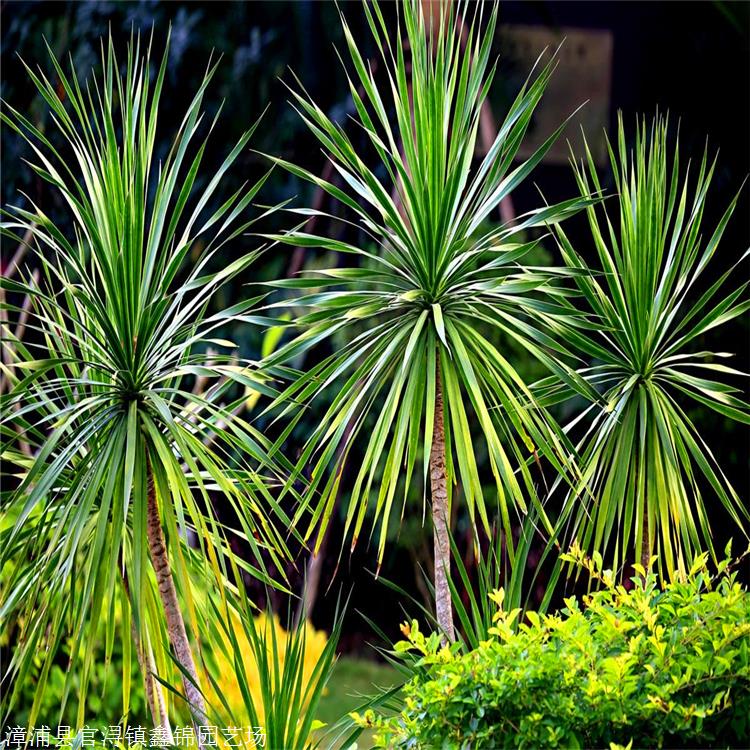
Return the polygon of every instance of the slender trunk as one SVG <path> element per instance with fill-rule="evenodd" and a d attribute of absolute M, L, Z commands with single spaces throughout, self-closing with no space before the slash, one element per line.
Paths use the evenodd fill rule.
<path fill-rule="evenodd" d="M 436 616 L 438 624 L 448 641 L 455 641 L 451 596 L 449 583 L 450 569 L 449 514 L 446 469 L 443 405 L 440 364 L 438 359 L 436 370 L 436 389 L 433 434 L 430 458 L 430 472 L 434 545 L 434 575 Z"/>
<path fill-rule="evenodd" d="M 199 740 L 199 727 L 208 725 L 204 700 L 200 691 L 197 673 L 179 604 L 167 553 L 166 543 L 161 523 L 153 477 L 149 469 L 148 488 L 148 517 L 147 530 L 149 550 L 166 619 L 169 638 L 177 661 L 183 671 L 183 680 L 184 694 L 187 699 L 193 719 L 198 746 L 202 748 L 202 744 Z"/>
<path fill-rule="evenodd" d="M 154 677 L 156 670 L 152 650 L 149 645 L 148 652 L 144 647 L 136 627 L 135 622 L 131 617 L 131 634 L 136 650 L 139 666 L 144 682 L 144 688 L 149 709 L 154 727 L 160 727 L 165 731 L 169 744 L 174 744 L 173 737 L 162 686 Z M 132 599 L 127 576 L 123 570 L 123 582 L 127 596 L 132 608 Z"/>
<path fill-rule="evenodd" d="M 171 726 L 169 719 L 162 685 L 154 679 L 156 668 L 153 657 L 152 649 L 145 650 L 135 629 L 135 624 L 131 621 L 131 630 L 134 642 L 136 646 L 138 659 L 144 682 L 145 692 L 154 727 L 161 727 L 165 732 L 169 744 L 174 744 Z"/>
<path fill-rule="evenodd" d="M 644 511 L 642 539 L 641 564 L 648 574 L 651 561 L 651 554 L 649 534 L 648 509 L 644 507 Z"/>
<path fill-rule="evenodd" d="M 317 598 L 323 565 L 329 535 L 330 525 L 325 533 L 317 554 L 315 554 L 311 551 L 306 568 L 306 573 L 304 582 L 303 595 L 297 610 L 295 617 L 295 625 L 299 623 L 302 618 L 311 619 Z"/>

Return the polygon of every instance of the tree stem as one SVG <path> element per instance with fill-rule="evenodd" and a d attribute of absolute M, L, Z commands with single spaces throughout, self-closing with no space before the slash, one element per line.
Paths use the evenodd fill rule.
<path fill-rule="evenodd" d="M 161 727 L 166 733 L 167 742 L 174 745 L 174 741 L 162 686 L 153 676 L 156 672 L 156 667 L 151 649 L 145 650 L 135 630 L 135 624 L 131 622 L 132 633 L 137 650 L 138 661 L 144 678 L 144 687 L 154 727 Z"/>
<path fill-rule="evenodd" d="M 644 511 L 642 537 L 641 564 L 648 574 L 651 561 L 651 554 L 649 532 L 648 509 L 644 507 Z"/>
<path fill-rule="evenodd" d="M 195 727 L 196 741 L 199 748 L 204 747 L 200 740 L 199 727 L 208 725 L 204 700 L 200 691 L 197 673 L 178 600 L 167 552 L 166 543 L 160 517 L 153 476 L 149 465 L 148 487 L 147 530 L 149 550 L 166 619 L 169 638 L 177 661 L 183 671 L 183 687 Z"/>
<path fill-rule="evenodd" d="M 146 650 L 145 645 L 141 640 L 134 619 L 130 618 L 131 636 L 135 646 L 140 669 L 144 682 L 144 688 L 154 727 L 161 727 L 166 733 L 166 737 L 169 744 L 174 744 L 174 740 L 166 706 L 162 685 L 153 678 L 156 671 L 152 650 L 150 646 Z M 132 599 L 127 574 L 123 571 L 122 578 L 127 597 L 132 609 Z"/>
<path fill-rule="evenodd" d="M 451 595 L 449 583 L 450 569 L 449 515 L 446 468 L 443 403 L 440 362 L 438 357 L 436 369 L 436 386 L 433 434 L 430 458 L 430 473 L 434 543 L 434 576 L 436 615 L 438 625 L 449 642 L 455 641 Z"/>

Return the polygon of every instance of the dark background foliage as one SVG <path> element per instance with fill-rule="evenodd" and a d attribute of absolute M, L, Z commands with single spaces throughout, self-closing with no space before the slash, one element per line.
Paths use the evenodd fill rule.
<path fill-rule="evenodd" d="M 235 140 L 267 109 L 251 147 L 289 159 L 321 174 L 325 160 L 288 102 L 282 79 L 292 84 L 291 67 L 321 107 L 342 121 L 353 110 L 335 48 L 344 48 L 336 7 L 332 2 L 159 2 L 144 0 L 137 2 L 2 2 L 2 98 L 50 131 L 47 110 L 28 82 L 19 57 L 50 72 L 44 37 L 60 61 L 70 54 L 81 79 L 98 63 L 99 39 L 111 30 L 122 57 L 132 29 L 152 38 L 158 60 L 171 25 L 168 77 L 162 97 L 158 149 L 163 156 L 212 54 L 223 57 L 205 104 L 211 116 L 224 100 L 224 109 L 204 159 L 204 180 L 209 178 Z M 636 115 L 668 110 L 674 125 L 679 118 L 682 154 L 699 159 L 708 136 L 710 151 L 721 150 L 709 204 L 709 223 L 717 219 L 748 173 L 750 120 L 749 5 L 739 3 L 673 2 L 590 3 L 586 2 L 503 2 L 500 21 L 557 31 L 569 27 L 610 30 L 613 44 L 608 120 L 611 127 L 620 108 L 631 127 Z M 352 558 L 345 550 L 332 590 L 354 586 L 353 605 L 394 633 L 401 614 L 397 600 L 366 571 L 374 568 L 374 552 L 362 544 Z M 24 202 L 26 192 L 49 214 L 63 222 L 62 206 L 22 162 L 30 153 L 6 127 L 2 134 L 1 204 Z M 745 502 L 749 496 L 748 431 L 706 410 L 696 417 L 706 440 Z M 413 589 L 420 578 L 415 566 L 429 564 L 429 538 L 421 527 L 421 513 L 415 513 L 388 550 L 381 574 Z M 517 214 L 538 205 L 537 185 L 550 200 L 572 196 L 575 187 L 568 166 L 545 163 L 513 197 Z M 745 188 L 715 264 L 722 271 L 750 244 L 750 190 Z M 269 251 L 242 281 L 246 283 L 290 275 L 314 260 L 283 246 Z M 714 333 L 709 343 L 717 351 L 737 351 L 736 367 L 748 370 L 748 316 Z M 296 195 L 301 205 L 317 199 L 309 187 L 277 169 L 260 198 L 267 205 Z M 518 84 L 518 75 L 498 38 L 499 70 L 491 97 L 495 116 L 501 116 Z M 247 150 L 227 177 L 223 190 L 227 196 L 243 181 L 256 179 L 269 165 L 257 152 Z M 366 56 L 375 57 L 362 11 L 354 1 L 341 3 Z M 242 357 L 259 357 L 261 333 L 244 329 L 222 333 L 237 342 Z M 363 621 L 352 615 L 341 644 L 345 648 L 359 651 L 370 634 Z M 322 569 L 321 595 L 331 581 L 339 550 L 334 526 Z M 330 622 L 335 596 L 319 597 L 314 619 L 323 626 Z M 316 414 L 312 411 L 287 450 L 292 459 Z M 722 546 L 728 531 L 717 510 L 713 518 L 717 540 Z M 581 225 L 573 224 L 572 235 L 585 254 L 587 249 Z M 244 250 L 242 241 L 228 248 L 223 263 Z M 292 574 L 301 580 L 306 561 L 302 553 Z M 2 250 L 4 265 L 15 249 L 6 243 Z M 459 537 L 466 532 L 465 518 L 456 518 Z M 277 230 L 288 220 L 277 214 L 271 224 Z M 227 296 L 250 293 L 240 285 Z M 319 229 L 342 232 L 339 225 Z"/>

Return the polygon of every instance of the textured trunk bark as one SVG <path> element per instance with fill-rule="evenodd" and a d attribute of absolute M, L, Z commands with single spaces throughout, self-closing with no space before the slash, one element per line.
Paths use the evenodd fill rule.
<path fill-rule="evenodd" d="M 648 573 L 651 560 L 651 553 L 649 535 L 648 510 L 644 507 L 644 513 L 642 537 L 641 566 L 642 565 L 647 573 Z"/>
<path fill-rule="evenodd" d="M 147 529 L 149 550 L 166 619 L 169 638 L 177 661 L 184 671 L 183 678 L 184 694 L 188 701 L 195 728 L 196 740 L 199 748 L 203 747 L 200 738 L 199 727 L 208 725 L 204 700 L 198 687 L 199 683 L 197 673 L 178 600 L 167 553 L 166 544 L 160 518 L 154 482 L 149 469 L 148 494 L 148 518 Z"/>
<path fill-rule="evenodd" d="M 450 587 L 449 588 L 450 564 L 449 518 L 445 450 L 445 440 L 443 406 L 440 364 L 438 359 L 436 370 L 436 390 L 433 435 L 430 457 L 430 472 L 432 507 L 432 516 L 434 531 L 434 574 L 436 617 L 438 624 L 448 641 L 453 642 L 455 638 Z"/>

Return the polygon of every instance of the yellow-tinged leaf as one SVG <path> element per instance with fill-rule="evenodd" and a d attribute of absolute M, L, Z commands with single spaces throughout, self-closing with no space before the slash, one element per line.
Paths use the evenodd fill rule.
<path fill-rule="evenodd" d="M 447 349 L 448 347 L 448 343 L 446 338 L 444 321 L 441 306 L 438 303 L 432 304 L 432 308 L 436 331 L 440 339 Z"/>

